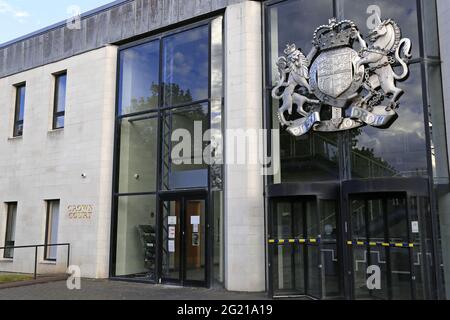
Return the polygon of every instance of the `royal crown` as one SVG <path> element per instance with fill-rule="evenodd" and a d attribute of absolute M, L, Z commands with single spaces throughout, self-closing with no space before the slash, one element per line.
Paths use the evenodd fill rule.
<path fill-rule="evenodd" d="M 314 34 L 313 43 L 317 46 L 322 50 L 326 50 L 338 47 L 345 46 L 351 46 L 353 40 L 354 32 L 357 28 L 354 22 L 349 20 L 345 20 L 338 22 L 336 18 L 334 18 L 329 20 L 329 25 L 323 25 L 317 28 Z"/>
<path fill-rule="evenodd" d="M 286 47 L 285 51 L 284 49 L 284 54 L 288 57 L 293 54 L 297 51 L 297 48 L 295 44 L 287 44 Z"/>

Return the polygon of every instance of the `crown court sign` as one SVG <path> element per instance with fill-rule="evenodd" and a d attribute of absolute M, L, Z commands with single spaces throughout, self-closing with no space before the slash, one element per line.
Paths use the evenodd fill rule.
<path fill-rule="evenodd" d="M 329 20 L 329 24 L 318 27 L 313 35 L 313 47 L 307 56 L 294 44 L 288 44 L 283 56 L 279 57 L 276 62 L 279 72 L 279 79 L 271 94 L 274 99 L 282 101 L 278 114 L 281 124 L 287 127 L 287 131 L 296 136 L 304 135 L 311 130 L 326 132 L 343 131 L 367 125 L 386 129 L 397 118 L 398 100 L 404 91 L 396 86 L 396 81 L 405 79 L 409 73 L 408 62 L 411 57 L 411 39 L 402 38 L 400 27 L 392 20 L 383 20 L 376 14 L 376 26 L 368 36 L 369 44 L 365 41 L 354 22 L 349 20 L 338 21 L 334 18 Z M 393 66 L 397 62 L 403 69 L 401 74 L 394 73 Z M 355 43 L 359 44 L 359 53 L 354 48 Z M 324 115 L 329 114 L 328 118 Z"/>

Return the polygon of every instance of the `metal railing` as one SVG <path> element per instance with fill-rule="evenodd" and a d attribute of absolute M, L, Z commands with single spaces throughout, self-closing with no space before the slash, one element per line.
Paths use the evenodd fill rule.
<path fill-rule="evenodd" d="M 36 281 L 37 277 L 38 255 L 38 249 L 40 248 L 44 248 L 46 249 L 50 247 L 67 247 L 67 269 L 70 265 L 70 259 L 71 247 L 70 243 L 64 243 L 60 244 L 51 244 L 35 245 L 13 246 L 0 247 L 0 251 L 5 250 L 26 249 L 34 248 L 34 278 Z"/>

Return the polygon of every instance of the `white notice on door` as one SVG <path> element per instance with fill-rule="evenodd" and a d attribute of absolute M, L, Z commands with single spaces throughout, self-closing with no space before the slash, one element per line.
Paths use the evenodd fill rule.
<path fill-rule="evenodd" d="M 419 222 L 417 221 L 413 221 L 411 222 L 412 228 L 412 233 L 419 233 Z"/>
<path fill-rule="evenodd" d="M 200 216 L 191 216 L 191 224 L 194 225 L 200 225 Z"/>
<path fill-rule="evenodd" d="M 177 217 L 175 216 L 169 216 L 168 219 L 168 224 L 171 225 L 177 225 Z"/>
<path fill-rule="evenodd" d="M 170 226 L 169 229 L 169 239 L 175 239 L 176 227 L 174 226 Z"/>
<path fill-rule="evenodd" d="M 169 253 L 174 253 L 175 251 L 175 241 L 173 240 L 169 240 L 168 245 L 168 249 Z"/>

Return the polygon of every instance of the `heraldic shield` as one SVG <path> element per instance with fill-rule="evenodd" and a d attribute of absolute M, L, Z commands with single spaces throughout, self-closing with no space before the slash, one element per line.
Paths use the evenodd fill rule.
<path fill-rule="evenodd" d="M 368 35 L 369 45 L 363 38 L 354 22 L 349 20 L 338 21 L 330 18 L 329 24 L 320 26 L 313 34 L 313 47 L 307 56 L 293 44 L 288 44 L 283 56 L 279 57 L 276 63 L 279 71 L 279 79 L 271 94 L 273 98 L 282 102 L 278 114 L 279 120 L 293 136 L 302 136 L 311 130 L 324 132 L 348 130 L 366 125 L 381 128 L 387 128 L 397 119 L 398 99 L 404 91 L 396 87 L 396 81 L 404 80 L 409 72 L 408 63 L 411 56 L 411 40 L 401 37 L 401 30 L 393 20 L 382 20 L 377 16 L 377 27 Z M 403 67 L 403 71 L 400 75 L 394 72 L 393 65 L 397 63 Z M 355 42 L 359 43 L 359 53 L 353 47 Z M 324 118 L 325 114 L 331 115 L 331 118 Z M 327 107 L 331 112 L 322 112 Z"/>
<path fill-rule="evenodd" d="M 321 54 L 317 71 L 318 87 L 320 91 L 335 98 L 336 98 L 351 86 L 353 78 L 353 69 L 351 61 L 351 52 L 329 52 Z"/>

